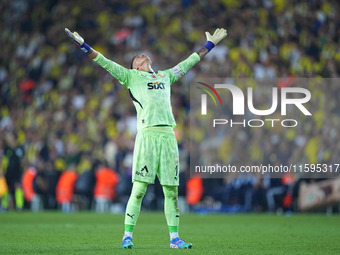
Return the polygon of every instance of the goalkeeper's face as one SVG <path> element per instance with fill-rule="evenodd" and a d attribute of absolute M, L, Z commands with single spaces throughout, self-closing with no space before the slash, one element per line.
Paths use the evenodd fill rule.
<path fill-rule="evenodd" d="M 137 55 L 137 56 L 133 58 L 131 66 L 132 69 L 142 70 L 152 66 L 152 62 L 150 58 L 146 55 L 144 54 L 140 54 L 142 55 Z"/>

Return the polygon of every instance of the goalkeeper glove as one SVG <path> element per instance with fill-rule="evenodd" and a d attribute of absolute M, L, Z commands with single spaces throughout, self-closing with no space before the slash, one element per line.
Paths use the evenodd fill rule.
<path fill-rule="evenodd" d="M 209 52 L 212 48 L 214 48 L 216 44 L 217 44 L 223 39 L 227 36 L 227 32 L 226 30 L 222 28 L 217 28 L 212 36 L 209 32 L 205 32 L 207 40 L 207 42 L 205 46 L 204 47 L 208 49 Z"/>
<path fill-rule="evenodd" d="M 79 46 L 82 51 L 88 54 L 90 54 L 93 50 L 90 46 L 85 43 L 83 38 L 76 32 L 73 32 L 73 33 L 67 28 L 65 28 L 65 31 L 68 36 Z"/>

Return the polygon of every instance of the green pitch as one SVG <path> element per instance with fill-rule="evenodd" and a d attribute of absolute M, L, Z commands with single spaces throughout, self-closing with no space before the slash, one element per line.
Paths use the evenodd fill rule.
<path fill-rule="evenodd" d="M 255 254 L 340 254 L 340 216 L 310 215 L 293 215 L 289 217 L 265 214 L 219 215 L 208 215 L 202 216 L 194 214 L 181 215 L 180 236 L 188 242 L 193 242 L 193 250 L 169 250 L 169 238 L 165 218 L 162 213 L 141 213 L 139 220 L 134 233 L 134 240 L 135 248 L 131 250 L 124 250 L 120 248 L 123 231 L 123 215 L 85 213 L 65 214 L 57 212 L 29 213 L 30 212 L 18 213 L 13 212 L 0 214 L 0 254 L 136 254 Z"/>

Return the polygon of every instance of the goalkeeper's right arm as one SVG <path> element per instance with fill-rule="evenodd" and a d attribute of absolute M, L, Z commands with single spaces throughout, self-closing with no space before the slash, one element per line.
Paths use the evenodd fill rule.
<path fill-rule="evenodd" d="M 73 33 L 67 28 L 65 28 L 65 31 L 68 36 L 79 46 L 81 50 L 87 54 L 91 59 L 95 59 L 97 57 L 98 53 L 98 52 L 93 49 L 88 45 L 84 42 L 84 40 L 77 32 L 73 32 Z"/>
<path fill-rule="evenodd" d="M 69 29 L 65 28 L 65 31 L 68 36 L 79 46 L 81 50 L 87 54 L 90 58 L 96 62 L 113 76 L 123 85 L 127 86 L 128 76 L 129 69 L 125 68 L 122 66 L 106 58 L 100 53 L 93 49 L 88 45 L 85 43 L 83 38 L 76 32 L 72 33 Z"/>

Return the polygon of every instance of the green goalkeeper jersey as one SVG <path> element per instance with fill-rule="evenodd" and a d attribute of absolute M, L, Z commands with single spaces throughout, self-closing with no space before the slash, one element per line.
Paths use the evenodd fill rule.
<path fill-rule="evenodd" d="M 191 54 L 188 58 L 172 68 L 157 73 L 150 71 L 139 71 L 135 69 L 128 69 L 104 57 L 102 54 L 98 53 L 98 56 L 93 60 L 105 69 L 129 90 L 129 94 L 132 99 L 137 112 L 137 130 L 139 130 L 146 127 L 160 125 L 167 125 L 175 127 L 176 123 L 172 111 L 170 96 L 171 93 L 170 86 L 186 73 L 191 68 L 201 59 L 197 53 Z"/>

